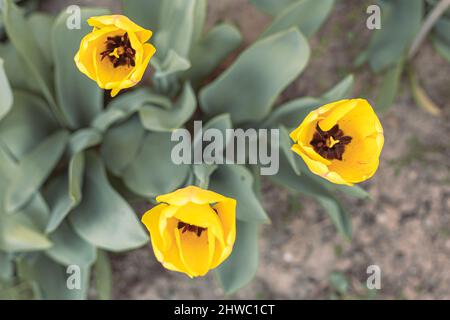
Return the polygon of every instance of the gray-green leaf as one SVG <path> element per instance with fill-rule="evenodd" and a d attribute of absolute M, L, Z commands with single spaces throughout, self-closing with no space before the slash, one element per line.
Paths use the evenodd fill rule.
<path fill-rule="evenodd" d="M 5 73 L 4 68 L 4 63 L 3 59 L 0 58 L 0 97 L 1 95 L 0 104 L 0 120 L 9 112 L 12 106 L 13 102 L 13 98 L 11 88 L 8 80 Z"/>
<path fill-rule="evenodd" d="M 172 148 L 176 143 L 171 141 L 171 133 L 156 133 L 148 132 L 142 143 L 141 148 L 137 156 L 123 174 L 123 178 L 125 183 L 130 190 L 139 195 L 150 198 L 173 191 L 182 185 L 188 176 L 191 166 L 183 164 L 177 165 L 172 162 L 171 156 Z"/>
<path fill-rule="evenodd" d="M 27 203 L 44 182 L 58 162 L 64 151 L 68 140 L 68 133 L 65 131 L 59 131 L 43 141 L 41 144 L 20 160 L 17 176 L 11 184 L 7 191 L 5 203 L 7 212 L 12 212 L 20 208 Z"/>
<path fill-rule="evenodd" d="M 64 11 L 58 17 L 53 27 L 51 35 L 53 56 L 55 63 L 55 82 L 57 99 L 71 128 L 80 128 L 88 125 L 92 120 L 101 110 L 103 106 L 103 90 L 99 88 L 97 84 L 79 71 L 75 64 L 74 57 L 79 48 L 82 37 L 91 31 L 92 27 L 88 26 L 86 21 L 89 17 L 107 14 L 109 12 L 104 9 L 81 9 L 81 17 L 82 25 L 81 29 L 70 29 L 66 26 L 67 20 L 70 14 Z"/>
<path fill-rule="evenodd" d="M 90 243 L 98 247 L 113 251 L 119 251 L 132 249 L 143 245 L 148 241 L 148 237 L 137 218 L 131 207 L 126 202 L 111 186 L 107 178 L 104 166 L 99 157 L 94 152 L 88 151 L 86 157 L 86 172 L 83 193 L 83 198 L 80 204 L 69 214 L 69 219 L 76 232 L 84 239 Z"/>
<path fill-rule="evenodd" d="M 200 91 L 201 106 L 206 113 L 213 115 L 224 113 L 229 113 L 234 123 L 240 123 L 260 120 L 268 114 L 277 97 L 303 70 L 309 58 L 310 50 L 306 40 L 297 29 L 290 29 L 258 41 L 245 51 L 240 56 L 232 66 L 216 80 Z"/>
<path fill-rule="evenodd" d="M 276 16 L 275 20 L 269 25 L 267 29 L 263 32 L 262 37 L 265 37 L 287 29 L 293 27 L 297 27 L 306 37 L 310 37 L 319 29 L 330 13 L 334 5 L 334 0 L 300 0 L 288 6 Z"/>
<path fill-rule="evenodd" d="M 223 195 L 237 200 L 237 217 L 239 220 L 253 223 L 266 223 L 270 221 L 267 214 L 253 191 L 253 177 L 249 170 L 243 166 L 239 165 L 223 165 L 216 169 L 210 178 L 210 189 Z"/>
<path fill-rule="evenodd" d="M 258 265 L 258 224 L 240 221 L 237 221 L 237 235 L 233 250 L 229 258 L 222 263 L 216 270 L 219 282 L 226 294 L 231 294 L 245 285 L 253 279 L 257 271 Z"/>

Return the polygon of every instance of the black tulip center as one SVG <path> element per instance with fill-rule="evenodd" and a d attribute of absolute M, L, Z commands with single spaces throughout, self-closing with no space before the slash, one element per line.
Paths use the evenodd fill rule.
<path fill-rule="evenodd" d="M 122 66 L 135 67 L 135 57 L 136 51 L 132 47 L 127 32 L 125 34 L 121 36 L 107 37 L 107 40 L 105 42 L 106 48 L 107 49 L 100 53 L 101 59 L 108 58 L 115 68 Z"/>
<path fill-rule="evenodd" d="M 323 157 L 329 160 L 333 160 L 337 159 L 342 161 L 342 157 L 345 151 L 345 147 L 352 141 L 352 137 L 346 136 L 337 124 L 327 131 L 323 131 L 317 122 L 316 130 L 310 143 L 313 147 L 316 152 Z"/>

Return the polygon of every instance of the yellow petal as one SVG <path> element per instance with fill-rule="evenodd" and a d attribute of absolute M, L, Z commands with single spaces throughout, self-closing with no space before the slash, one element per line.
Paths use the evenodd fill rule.
<path fill-rule="evenodd" d="M 199 236 L 193 232 L 186 232 L 182 233 L 179 229 L 174 229 L 175 237 L 178 249 L 179 249 L 181 260 L 183 262 L 189 276 L 193 277 L 205 275 L 209 270 L 210 262 L 208 239 L 208 231 L 204 232 Z"/>
<path fill-rule="evenodd" d="M 97 81 L 97 77 L 94 64 L 97 58 L 94 54 L 94 50 L 102 50 L 97 48 L 103 48 L 107 37 L 116 30 L 114 27 L 109 27 L 98 31 L 92 32 L 87 35 L 82 39 L 79 50 L 75 56 L 74 60 L 79 70 L 94 81 Z"/>
<path fill-rule="evenodd" d="M 221 243 L 224 243 L 224 234 L 221 222 L 218 215 L 210 206 L 209 204 L 202 204 L 188 203 L 180 207 L 179 207 L 174 216 L 177 219 L 185 223 L 192 225 L 201 227 L 206 228 L 214 234 Z"/>
<path fill-rule="evenodd" d="M 230 200 L 217 203 L 213 206 L 216 209 L 224 231 L 225 240 L 225 244 L 219 243 L 221 242 L 216 242 L 216 250 L 213 261 L 211 265 L 211 269 L 215 268 L 225 260 L 231 253 L 235 242 L 236 236 L 236 202 L 234 199 L 230 199 Z"/>
<path fill-rule="evenodd" d="M 299 142 L 299 144 L 294 144 L 291 149 L 298 154 L 302 153 L 312 159 L 312 160 L 320 162 L 327 166 L 331 164 L 331 161 L 323 157 L 316 152 L 312 147 L 304 145 L 303 144 Z"/>
<path fill-rule="evenodd" d="M 343 118 L 347 114 L 353 110 L 358 105 L 358 101 L 355 99 L 350 100 L 343 100 L 338 103 L 335 103 L 330 112 L 323 120 L 319 121 L 319 125 L 322 130 L 327 131 L 337 124 L 339 120 Z"/>
<path fill-rule="evenodd" d="M 378 149 L 378 143 L 376 138 L 369 137 L 364 139 L 353 139 L 351 143 L 345 147 L 346 149 L 343 155 L 343 160 L 341 161 L 334 160 L 329 167 L 330 170 L 339 173 L 342 177 L 344 179 L 350 183 L 358 183 L 366 180 L 373 176 L 377 169 L 379 164 L 379 157 L 381 150 Z"/>
<path fill-rule="evenodd" d="M 186 270 L 182 262 L 174 240 L 172 241 L 171 246 L 166 246 L 159 230 L 159 220 L 163 211 L 167 208 L 167 204 L 161 204 L 154 207 L 143 215 L 142 221 L 150 233 L 151 240 L 152 246 L 155 256 L 159 262 L 163 264 L 165 268 L 174 271 L 182 272 L 186 273 Z M 172 228 L 171 236 L 174 238 L 173 231 L 176 228 Z"/>
<path fill-rule="evenodd" d="M 128 17 L 121 15 L 107 15 L 103 16 L 99 16 L 88 18 L 88 24 L 94 27 L 99 28 L 103 28 L 107 26 L 114 26 L 123 30 L 136 33 L 141 43 L 148 41 L 152 35 L 152 32 L 143 28 L 132 21 Z"/>
<path fill-rule="evenodd" d="M 158 202 L 162 202 L 178 206 L 182 206 L 189 202 L 192 202 L 198 204 L 208 204 L 223 201 L 229 198 L 227 198 L 210 190 L 205 190 L 195 186 L 190 186 L 183 188 L 167 194 L 158 196 L 156 199 Z"/>
<path fill-rule="evenodd" d="M 339 127 L 343 130 L 345 134 L 354 137 L 364 138 L 368 136 L 372 135 L 377 132 L 382 134 L 383 130 L 380 123 L 378 118 L 373 109 L 367 100 L 361 99 L 354 99 L 357 103 L 356 109 L 355 108 L 339 121 Z"/>
<path fill-rule="evenodd" d="M 163 256 L 164 247 L 161 235 L 158 228 L 159 223 L 159 219 L 162 211 L 168 205 L 164 204 L 161 204 L 154 207 L 148 211 L 144 214 L 141 220 L 146 227 L 150 233 L 152 245 L 155 255 L 158 261 L 163 261 Z"/>
<path fill-rule="evenodd" d="M 150 44 L 144 44 L 143 46 L 144 56 L 143 61 L 138 65 L 136 65 L 136 67 L 130 77 L 130 80 L 136 83 L 140 82 L 150 61 L 151 57 L 155 54 L 156 50 L 154 46 Z"/>
<path fill-rule="evenodd" d="M 343 179 L 337 172 L 333 172 L 327 165 L 319 161 L 312 159 L 299 148 L 294 145 L 291 150 L 300 155 L 311 172 L 322 177 L 323 178 L 328 180 L 333 183 L 340 184 L 352 185 L 352 184 Z"/>

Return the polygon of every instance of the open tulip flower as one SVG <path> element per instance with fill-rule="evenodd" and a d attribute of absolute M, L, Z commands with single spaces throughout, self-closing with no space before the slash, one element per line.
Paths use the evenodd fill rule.
<path fill-rule="evenodd" d="M 216 193 L 193 186 L 189 186 L 171 193 L 159 196 L 155 199 L 160 203 L 144 214 L 142 221 L 149 231 L 154 252 L 156 257 L 167 269 L 184 273 L 191 277 L 202 276 L 222 263 L 231 253 L 236 238 L 236 201 Z"/>
<path fill-rule="evenodd" d="M 153 45 L 146 42 L 151 38 L 152 32 L 139 26 L 126 17 L 121 15 L 110 15 L 93 17 L 88 19 L 88 24 L 94 27 L 92 32 L 87 35 L 82 39 L 79 50 L 74 59 L 79 70 L 97 83 L 100 88 L 111 90 L 111 97 L 116 96 L 120 90 L 135 86 L 142 78 L 150 59 L 154 54 L 156 50 Z"/>
<path fill-rule="evenodd" d="M 304 120 L 299 127 L 290 134 L 295 143 L 291 149 L 301 156 L 310 170 L 314 173 L 334 183 L 350 185 L 364 181 L 373 176 L 379 166 L 379 159 L 384 142 L 383 129 L 377 116 L 368 101 L 361 99 L 353 99 L 349 100 L 343 100 L 327 104 L 311 112 Z"/>

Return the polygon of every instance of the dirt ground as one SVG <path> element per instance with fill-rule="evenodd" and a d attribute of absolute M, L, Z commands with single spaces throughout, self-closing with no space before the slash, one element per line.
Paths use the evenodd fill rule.
<path fill-rule="evenodd" d="M 264 186 L 264 205 L 272 220 L 272 224 L 261 229 L 259 272 L 253 282 L 230 297 L 225 296 L 212 275 L 192 280 L 183 275 L 167 271 L 156 262 L 150 247 L 113 256 L 114 284 L 114 299 L 219 299 L 227 298 L 248 299 L 309 299 L 350 298 L 363 299 L 373 297 L 380 299 L 450 299 L 450 185 L 450 124 L 450 66 L 426 43 L 421 49 L 414 62 L 423 85 L 436 103 L 442 108 L 443 115 L 439 117 L 432 116 L 416 106 L 410 95 L 405 80 L 395 105 L 381 117 L 386 139 L 380 167 L 375 177 L 362 185 L 371 194 L 372 200 L 343 199 L 352 215 L 354 234 L 353 240 L 349 243 L 338 236 L 331 222 L 321 208 L 308 198 L 290 196 L 287 192 L 266 182 Z M 371 32 L 365 28 L 365 10 L 371 2 L 358 0 L 338 0 L 332 15 L 311 42 L 313 52 L 311 61 L 306 71 L 285 93 L 286 98 L 319 94 L 350 72 L 355 72 L 357 81 L 354 95 L 374 99 L 376 95 L 372 88 L 378 79 L 365 68 L 354 69 L 353 63 L 361 49 L 365 47 Z M 270 19 L 243 0 L 210 0 L 208 25 L 224 20 L 235 23 L 242 30 L 246 45 L 255 39 Z M 368 276 L 365 271 L 369 265 L 379 265 L 382 271 L 381 290 L 369 293 L 363 287 Z M 60 1 L 44 1 L 43 7 L 54 12 L 73 2 L 100 5 L 115 3 L 113 1 Z M 330 278 L 340 277 L 348 282 L 348 292 L 339 296 Z"/>

